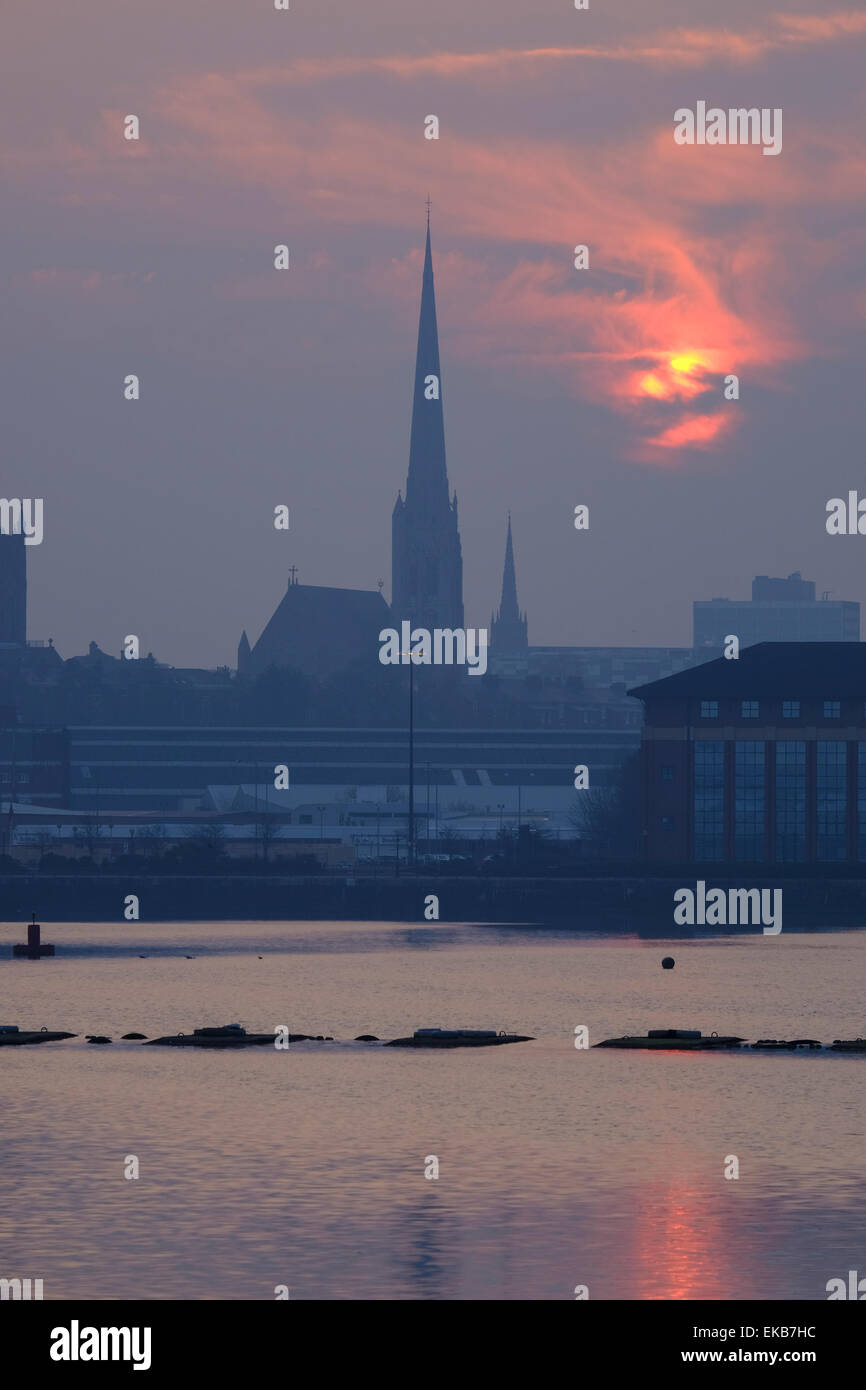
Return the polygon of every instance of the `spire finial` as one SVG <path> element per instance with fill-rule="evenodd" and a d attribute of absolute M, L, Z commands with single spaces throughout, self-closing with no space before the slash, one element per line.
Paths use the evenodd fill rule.
<path fill-rule="evenodd" d="M 426 200 L 427 216 L 427 225 L 428 231 L 430 226 L 430 210 L 432 205 L 429 193 Z"/>

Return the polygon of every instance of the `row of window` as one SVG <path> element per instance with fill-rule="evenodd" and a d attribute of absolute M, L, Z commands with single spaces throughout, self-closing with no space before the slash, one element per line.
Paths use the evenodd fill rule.
<path fill-rule="evenodd" d="M 799 862 L 806 859 L 807 742 L 786 739 L 776 743 L 775 788 L 775 824 L 771 828 L 777 862 Z M 754 741 L 734 743 L 734 860 L 758 863 L 766 858 L 766 800 L 767 784 L 764 742 Z M 838 861 L 846 859 L 847 745 L 841 741 L 817 741 L 816 748 L 815 820 L 817 860 Z M 724 741 L 702 741 L 695 744 L 694 809 L 694 853 L 699 861 L 722 861 L 725 849 Z M 866 861 L 866 741 L 858 744 L 857 810 L 858 814 L 858 859 Z M 674 830 L 673 818 L 664 818 L 662 828 Z"/>
<path fill-rule="evenodd" d="M 756 700 L 742 700 L 740 704 L 740 718 L 760 718 L 760 702 Z M 700 718 L 715 719 L 719 717 L 719 702 L 715 700 L 705 700 L 700 702 Z M 801 717 L 801 702 L 797 700 L 782 701 L 782 718 L 797 719 Z M 841 718 L 841 702 L 837 700 L 824 700 L 823 705 L 823 715 L 824 719 Z M 863 715 L 866 719 L 866 702 L 864 702 Z"/>

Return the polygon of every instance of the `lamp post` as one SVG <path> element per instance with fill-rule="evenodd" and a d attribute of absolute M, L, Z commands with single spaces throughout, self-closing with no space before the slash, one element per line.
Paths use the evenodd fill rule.
<path fill-rule="evenodd" d="M 410 868 L 414 866 L 415 831 L 414 820 L 414 678 L 411 643 L 409 657 L 409 796 L 408 821 L 407 863 Z"/>
<path fill-rule="evenodd" d="M 408 791 L 407 861 L 408 866 L 413 866 L 415 857 L 415 830 L 414 797 L 415 788 L 414 763 L 414 692 L 413 650 L 410 637 L 410 647 L 408 652 L 409 662 L 409 706 L 408 715 L 409 723 L 408 738 L 409 746 Z M 408 654 L 401 651 L 401 656 Z"/>
<path fill-rule="evenodd" d="M 424 837 L 427 847 L 428 860 L 430 849 L 430 764 L 428 761 L 426 769 L 426 805 L 424 833 Z"/>

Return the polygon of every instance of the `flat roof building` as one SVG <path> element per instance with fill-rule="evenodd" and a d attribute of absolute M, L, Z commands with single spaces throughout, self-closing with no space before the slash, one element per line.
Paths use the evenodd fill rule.
<path fill-rule="evenodd" d="M 827 594 L 816 600 L 814 582 L 803 580 L 798 571 L 785 578 L 757 577 L 753 580 L 751 601 L 720 598 L 693 603 L 693 639 L 696 652 L 710 649 L 722 653 L 726 637 L 738 636 L 741 648 L 763 642 L 856 642 L 860 640 L 860 605 L 856 602 L 830 599 Z"/>
<path fill-rule="evenodd" d="M 645 721 L 641 747 L 641 811 L 643 856 L 648 862 L 814 863 L 866 862 L 866 645 L 846 642 L 764 643 L 742 650 L 739 659 L 718 659 L 629 691 L 644 703 Z"/>

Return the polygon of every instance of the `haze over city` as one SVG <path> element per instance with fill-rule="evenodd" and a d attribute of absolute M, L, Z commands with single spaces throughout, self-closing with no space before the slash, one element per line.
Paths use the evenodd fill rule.
<path fill-rule="evenodd" d="M 6 189 L 5 494 L 45 498 L 45 542 L 30 552 L 30 633 L 73 655 L 93 640 L 115 654 L 129 631 L 161 660 L 186 665 L 232 664 L 242 628 L 257 636 L 296 565 L 302 583 L 389 590 L 391 506 L 405 481 L 426 198 L 431 197 L 449 480 L 459 496 L 467 622 L 485 623 L 499 596 L 506 508 L 512 511 L 521 606 L 528 611 L 531 643 L 687 645 L 693 598 L 747 597 L 753 574 L 801 571 L 838 598 L 866 598 L 858 539 L 827 536 L 824 506 L 862 478 L 863 217 L 862 76 L 866 15 L 853 7 L 790 3 L 771 13 L 748 3 L 628 3 L 578 12 L 561 2 L 426 6 L 375 0 L 361 8 L 296 2 L 288 16 L 217 3 L 130 5 L 84 0 L 71 12 L 21 8 L 8 20 L 3 69 Z M 784 109 L 784 151 L 770 160 L 754 147 L 683 148 L 673 141 L 674 111 L 696 104 Z M 291 507 L 291 531 L 273 531 L 273 507 Z M 141 401 L 123 400 L 123 377 L 140 375 Z M 140 142 L 122 139 L 125 114 L 140 116 Z M 574 532 L 575 504 L 590 505 L 590 530 Z M 273 247 L 290 246 L 290 271 L 273 270 Z M 740 375 L 740 400 L 723 399 L 726 374 Z M 575 245 L 590 247 L 590 269 L 573 268 Z M 423 138 L 428 113 L 440 119 L 439 141 Z"/>

